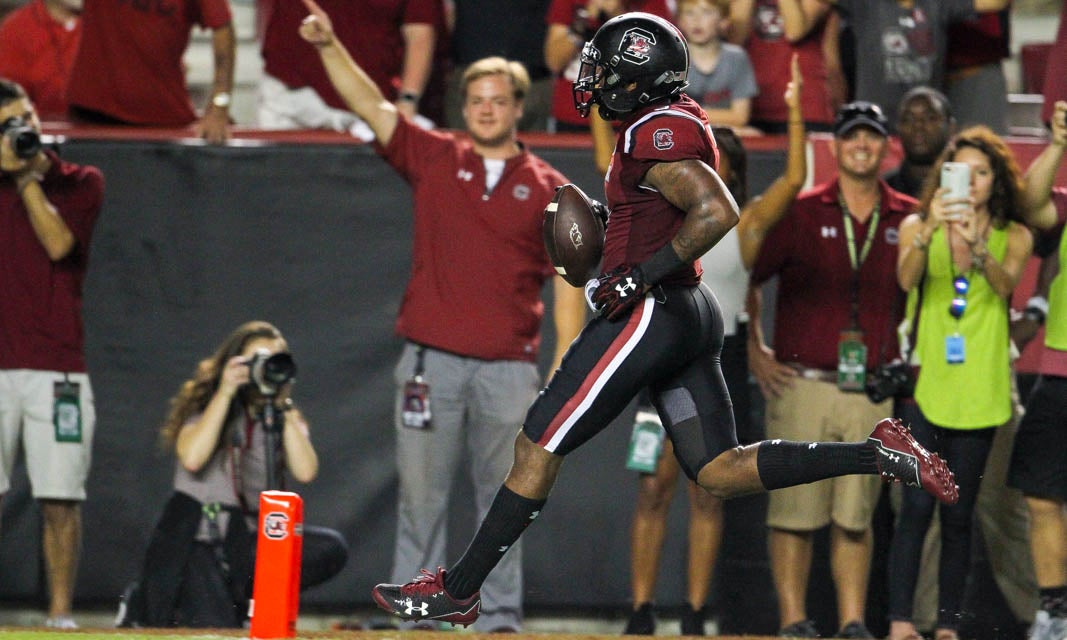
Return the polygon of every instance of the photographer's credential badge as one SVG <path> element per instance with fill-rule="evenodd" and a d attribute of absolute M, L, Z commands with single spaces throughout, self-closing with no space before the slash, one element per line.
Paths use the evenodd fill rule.
<path fill-rule="evenodd" d="M 853 329 L 841 331 L 838 347 L 838 366 L 837 385 L 842 391 L 855 392 L 864 391 L 866 378 L 867 347 L 863 341 L 863 332 Z"/>
<path fill-rule="evenodd" d="M 54 383 L 54 399 L 53 420 L 56 442 L 78 443 L 82 441 L 82 425 L 80 403 L 80 384 L 71 382 L 69 378 Z"/>
<path fill-rule="evenodd" d="M 639 411 L 635 418 L 626 464 L 627 469 L 644 473 L 654 473 L 656 468 L 666 435 L 657 412 Z"/>
<path fill-rule="evenodd" d="M 429 429 L 431 425 L 431 417 L 429 387 L 420 375 L 407 380 L 404 387 L 403 398 L 402 423 L 405 427 L 422 430 Z"/>

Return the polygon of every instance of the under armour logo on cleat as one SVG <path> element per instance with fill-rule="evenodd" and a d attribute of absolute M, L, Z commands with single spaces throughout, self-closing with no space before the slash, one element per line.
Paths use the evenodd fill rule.
<path fill-rule="evenodd" d="M 405 603 L 405 614 L 412 617 L 417 612 L 422 616 L 428 615 L 428 603 L 422 602 L 419 606 L 415 606 L 412 600 L 408 599 Z"/>
<path fill-rule="evenodd" d="M 813 443 L 809 443 L 808 448 L 811 450 L 815 449 L 817 447 L 818 443 L 816 442 L 811 442 Z"/>
<path fill-rule="evenodd" d="M 501 553 L 505 553 L 509 548 L 510 547 L 506 545 L 498 548 L 498 552 Z"/>

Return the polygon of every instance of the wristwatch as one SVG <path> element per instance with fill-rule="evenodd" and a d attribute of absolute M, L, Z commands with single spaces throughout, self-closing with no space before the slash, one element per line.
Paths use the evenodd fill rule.
<path fill-rule="evenodd" d="M 231 94 L 228 92 L 221 92 L 214 95 L 211 100 L 211 104 L 216 107 L 227 109 L 231 103 Z"/>

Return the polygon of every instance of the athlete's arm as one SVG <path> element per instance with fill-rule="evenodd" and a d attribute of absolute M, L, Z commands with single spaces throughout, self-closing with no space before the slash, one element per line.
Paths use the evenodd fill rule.
<path fill-rule="evenodd" d="M 704 162 L 693 158 L 679 161 L 654 164 L 646 174 L 643 184 L 654 188 L 673 205 L 686 213 L 682 226 L 670 243 L 681 262 L 690 262 L 700 257 L 716 244 L 738 223 L 739 217 L 737 204 L 716 172 Z"/>

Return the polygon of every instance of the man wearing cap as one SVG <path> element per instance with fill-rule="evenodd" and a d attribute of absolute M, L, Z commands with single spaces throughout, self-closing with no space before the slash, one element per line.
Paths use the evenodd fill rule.
<path fill-rule="evenodd" d="M 783 220 L 767 236 L 750 277 L 755 287 L 778 275 L 773 350 L 766 349 L 758 332 L 750 332 L 753 373 L 758 379 L 768 371 L 786 372 L 785 385 L 760 380 L 762 388 L 779 390 L 767 397 L 766 430 L 770 439 L 849 442 L 862 438 L 867 425 L 892 414 L 892 400 L 874 404 L 864 394 L 865 377 L 880 364 L 894 359 L 899 352 L 895 329 L 901 317 L 903 297 L 896 280 L 898 225 L 917 204 L 914 199 L 892 189 L 878 176 L 887 150 L 887 121 L 879 106 L 861 101 L 844 105 L 836 114 L 832 149 L 839 175 L 800 194 Z M 770 495 L 768 515 L 770 557 L 779 606 L 782 636 L 807 637 L 872 638 L 864 619 L 872 540 L 869 526 L 879 492 L 878 479 L 852 475 L 776 491 Z M 837 592 L 838 629 L 818 629 L 807 615 L 805 604 L 814 532 L 830 524 L 831 570 Z"/>

